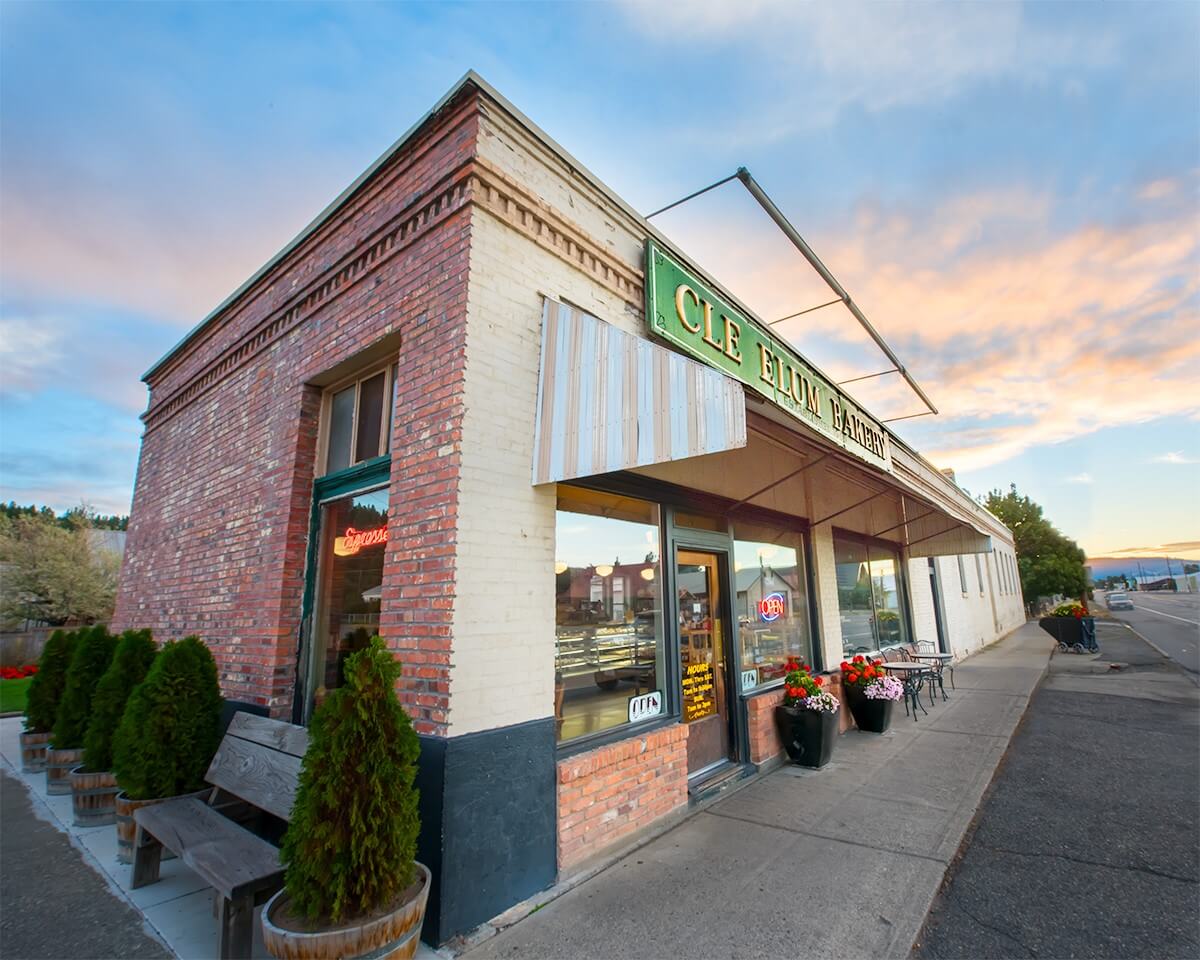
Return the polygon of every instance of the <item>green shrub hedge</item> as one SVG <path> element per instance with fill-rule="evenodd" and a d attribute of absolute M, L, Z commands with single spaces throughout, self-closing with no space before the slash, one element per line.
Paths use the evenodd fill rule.
<path fill-rule="evenodd" d="M 91 717 L 84 740 L 84 764 L 91 772 L 112 770 L 112 743 L 129 697 L 135 687 L 143 681 L 155 659 L 157 651 L 150 630 L 129 630 L 122 633 L 110 665 L 98 683 L 93 697 Z"/>
<path fill-rule="evenodd" d="M 77 749 L 82 747 L 91 714 L 91 704 L 97 684 L 111 663 L 117 641 L 102 624 L 80 630 L 67 675 L 53 730 L 52 743 L 56 749 Z"/>
<path fill-rule="evenodd" d="M 77 635 L 75 631 L 68 632 L 60 629 L 53 632 L 46 642 L 38 664 L 38 671 L 29 687 L 24 716 L 24 725 L 27 732 L 47 733 L 53 729 L 66 680 L 66 676 L 74 651 Z"/>
<path fill-rule="evenodd" d="M 219 742 L 222 701 L 218 684 L 216 666 L 210 650 L 198 637 L 193 636 L 166 643 L 158 654 L 143 681 L 131 693 L 113 741 L 113 769 L 122 790 L 135 800 L 163 798 L 197 790 L 203 786 L 205 773 Z"/>

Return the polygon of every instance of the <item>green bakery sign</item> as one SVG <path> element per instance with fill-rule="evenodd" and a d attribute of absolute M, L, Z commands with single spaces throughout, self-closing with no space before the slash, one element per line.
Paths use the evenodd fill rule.
<path fill-rule="evenodd" d="M 891 461 L 888 435 L 879 424 L 787 345 L 767 333 L 649 239 L 646 250 L 646 315 L 651 332 L 671 342 L 709 366 L 718 368 L 850 453 L 871 464 L 891 472 Z"/>

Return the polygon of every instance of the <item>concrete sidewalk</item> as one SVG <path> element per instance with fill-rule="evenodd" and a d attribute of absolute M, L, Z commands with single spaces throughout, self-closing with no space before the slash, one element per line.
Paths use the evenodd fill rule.
<path fill-rule="evenodd" d="M 549 958 L 776 957 L 907 957 L 937 891 L 1048 662 L 1052 641 L 1034 622 L 957 666 L 950 702 L 939 701 L 915 722 L 900 711 L 887 735 L 848 732 L 839 739 L 831 763 L 817 772 L 789 765 L 719 801 L 465 954 L 465 960 L 493 957 Z"/>

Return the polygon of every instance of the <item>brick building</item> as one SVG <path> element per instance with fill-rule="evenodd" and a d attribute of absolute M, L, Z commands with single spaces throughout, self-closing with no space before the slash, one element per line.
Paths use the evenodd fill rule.
<path fill-rule="evenodd" d="M 470 73 L 294 240 L 146 373 L 150 397 L 115 624 L 150 627 L 163 639 L 198 632 L 214 650 L 225 695 L 301 723 L 339 678 L 345 656 L 377 631 L 405 664 L 400 694 L 421 735 L 422 857 L 435 874 L 425 938 L 440 943 L 679 814 L 720 781 L 759 774 L 782 761 L 772 717 L 788 655 L 830 670 L 848 653 L 919 641 L 962 656 L 1024 622 L 1010 532 L 816 370 L 481 79 Z"/>

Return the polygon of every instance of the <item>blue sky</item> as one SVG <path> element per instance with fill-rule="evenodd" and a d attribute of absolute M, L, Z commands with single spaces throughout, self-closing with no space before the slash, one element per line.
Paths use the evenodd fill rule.
<path fill-rule="evenodd" d="M 632 204 L 646 212 L 747 165 L 861 304 L 943 411 L 943 416 L 896 423 L 897 431 L 976 494 L 1014 482 L 1093 555 L 1176 543 L 1175 554 L 1200 551 L 1199 122 L 1200 7 L 1193 4 L 796 4 L 748 0 L 733 4 L 3 4 L 0 16 L 0 497 L 66 507 L 85 499 L 106 512 L 128 510 L 146 395 L 139 374 L 290 238 L 466 71 L 473 67 Z M 658 219 L 659 225 L 768 320 L 829 299 L 817 279 L 733 184 Z M 777 328 L 837 379 L 883 370 L 887 364 L 837 306 Z M 896 376 L 851 387 L 879 417 L 920 409 Z"/>

